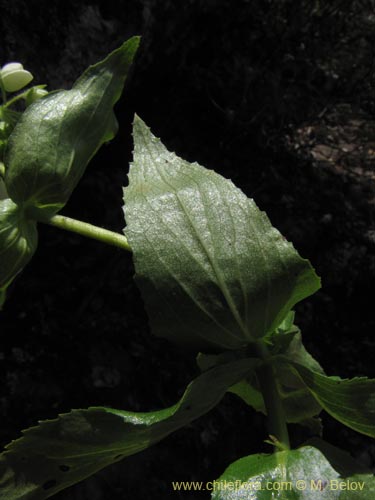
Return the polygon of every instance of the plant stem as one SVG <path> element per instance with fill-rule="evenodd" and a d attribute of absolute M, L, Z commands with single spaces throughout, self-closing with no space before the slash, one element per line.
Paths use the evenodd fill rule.
<path fill-rule="evenodd" d="M 277 381 L 273 365 L 270 360 L 270 355 L 266 345 L 262 340 L 256 344 L 257 354 L 264 362 L 262 366 L 257 370 L 257 374 L 266 409 L 268 420 L 268 429 L 270 436 L 276 438 L 279 446 L 275 445 L 275 451 L 282 449 L 290 449 L 289 437 L 284 410 L 277 385 Z"/>
<path fill-rule="evenodd" d="M 12 98 L 8 100 L 4 106 L 6 108 L 10 107 L 11 105 L 20 100 L 24 98 L 27 93 L 27 91 L 26 91 L 22 93 L 17 95 Z"/>
<path fill-rule="evenodd" d="M 125 236 L 115 232 L 92 225 L 91 224 L 60 215 L 55 215 L 47 219 L 39 220 L 41 222 L 69 231 L 100 241 L 107 244 L 121 248 L 127 251 L 131 251 L 131 248 Z"/>
<path fill-rule="evenodd" d="M 33 89 L 27 88 L 29 89 L 27 89 L 21 93 L 16 95 L 8 100 L 4 106 L 6 108 L 10 107 L 13 104 L 22 99 L 25 99 L 29 91 Z M 38 89 L 45 89 L 46 85 L 42 84 L 44 85 L 37 85 L 31 88 Z"/>

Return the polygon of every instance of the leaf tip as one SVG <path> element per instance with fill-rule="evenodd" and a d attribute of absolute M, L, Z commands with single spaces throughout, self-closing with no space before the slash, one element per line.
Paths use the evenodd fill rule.
<path fill-rule="evenodd" d="M 145 126 L 146 126 L 144 122 L 137 113 L 134 114 L 133 123 L 133 132 L 136 127 Z"/>
<path fill-rule="evenodd" d="M 135 112 L 133 123 L 132 134 L 134 142 L 134 146 L 133 157 L 137 149 L 142 143 L 146 143 L 151 140 L 155 140 L 150 128 L 146 124 Z"/>

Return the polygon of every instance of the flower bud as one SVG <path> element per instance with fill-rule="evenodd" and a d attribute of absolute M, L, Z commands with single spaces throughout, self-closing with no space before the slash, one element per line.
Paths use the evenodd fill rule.
<path fill-rule="evenodd" d="M 34 87 L 27 92 L 25 99 L 25 102 L 27 107 L 42 97 L 48 94 L 48 91 L 42 88 Z"/>
<path fill-rule="evenodd" d="M 23 69 L 23 65 L 17 62 L 13 62 L 5 65 L 0 71 L 0 75 L 4 89 L 8 92 L 14 92 L 20 90 L 31 82 L 34 76 L 28 71 Z"/>

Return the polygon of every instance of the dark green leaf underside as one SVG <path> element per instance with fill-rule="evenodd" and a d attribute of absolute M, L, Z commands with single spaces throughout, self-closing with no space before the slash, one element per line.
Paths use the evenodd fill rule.
<path fill-rule="evenodd" d="M 311 393 L 293 367 L 286 363 L 278 363 L 276 357 L 274 366 L 277 383 L 287 422 L 292 423 L 301 423 L 319 431 L 320 425 L 319 420 L 313 419 L 322 411 L 322 406 Z M 230 392 L 235 394 L 257 411 L 266 413 L 263 397 L 255 374 L 250 374 L 248 378 L 230 388 Z M 323 370 L 319 364 L 304 348 L 298 327 L 293 326 L 293 337 L 285 344 L 284 359 L 299 362 L 307 367 L 323 374 Z M 209 355 L 199 354 L 197 361 L 202 371 L 208 368 L 219 365 L 224 362 L 228 363 L 240 354 L 231 351 L 216 355 Z M 287 335 L 290 329 L 286 331 L 280 331 L 271 336 L 275 342 L 279 337 Z M 277 351 L 283 343 L 277 341 Z M 274 345 L 268 347 L 272 353 Z"/>
<path fill-rule="evenodd" d="M 254 369 L 257 362 L 251 359 L 245 359 L 231 365 L 230 371 L 226 365 L 215 368 L 197 377 L 188 387 L 180 401 L 176 405 L 163 410 L 147 413 L 138 413 L 115 410 L 107 408 L 91 408 L 87 410 L 75 410 L 68 414 L 62 415 L 55 420 L 41 422 L 38 426 L 24 431 L 23 437 L 9 445 L 6 452 L 0 456 L 0 500 L 42 500 L 50 497 L 58 491 L 78 482 L 105 467 L 125 457 L 138 452 L 156 443 L 169 434 L 209 411 L 221 400 L 228 388 L 246 375 L 248 371 Z"/>
<path fill-rule="evenodd" d="M 296 363 L 289 363 L 294 369 L 319 403 L 330 415 L 345 425 L 363 434 L 373 437 L 375 437 L 375 380 L 365 378 L 341 379 L 338 377 L 328 377 L 309 368 Z"/>

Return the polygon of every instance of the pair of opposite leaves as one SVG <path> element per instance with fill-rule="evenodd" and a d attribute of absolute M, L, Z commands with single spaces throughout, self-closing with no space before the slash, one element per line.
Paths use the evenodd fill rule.
<path fill-rule="evenodd" d="M 273 334 L 296 302 L 315 292 L 320 283 L 311 267 L 272 226 L 264 213 L 228 180 L 196 164 L 189 164 L 167 151 L 138 117 L 134 124 L 135 151 L 125 195 L 127 228 L 125 232 L 133 250 L 138 282 L 144 297 L 154 333 L 203 350 L 239 350 L 256 339 Z M 138 39 L 132 39 L 100 63 L 88 69 L 70 91 L 52 93 L 26 111 L 11 136 L 6 159 L 6 186 L 10 197 L 0 203 L 1 286 L 5 287 L 31 257 L 37 244 L 36 221 L 55 214 L 64 206 L 90 159 L 101 144 L 112 137 L 116 127 L 112 107 L 120 95 L 124 80 L 138 43 Z M 245 378 L 255 367 L 257 359 L 239 359 L 215 366 L 194 380 L 179 403 L 170 408 L 145 415 L 102 408 L 74 411 L 25 432 L 24 437 L 10 445 L 0 460 L 0 498 L 47 498 L 59 490 L 128 455 L 143 449 L 212 408 L 228 390 Z M 371 423 L 372 408 L 368 407 L 367 395 L 372 391 L 373 383 L 360 380 L 342 384 L 295 363 L 294 368 L 321 405 L 335 417 L 365 434 L 374 435 L 374 427 Z M 354 393 L 356 406 L 350 414 L 339 410 L 353 403 Z M 368 412 L 359 416 L 358 409 L 366 407 Z"/>

